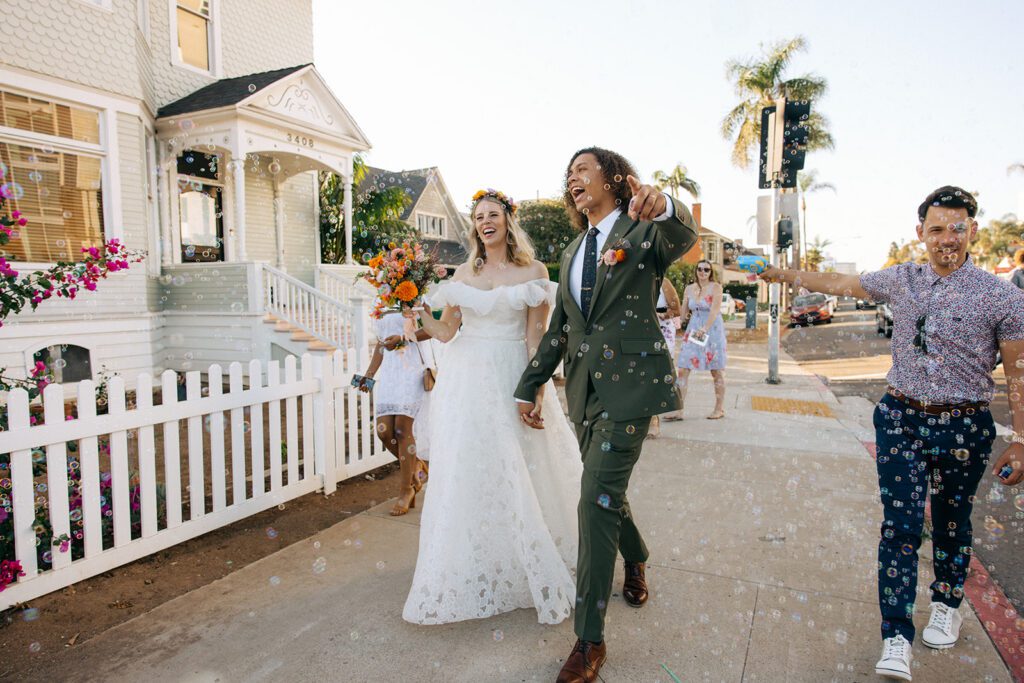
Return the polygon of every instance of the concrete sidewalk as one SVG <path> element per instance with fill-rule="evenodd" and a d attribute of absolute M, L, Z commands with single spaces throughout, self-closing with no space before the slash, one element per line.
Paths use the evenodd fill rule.
<path fill-rule="evenodd" d="M 873 667 L 880 651 L 878 608 L 875 599 L 875 552 L 881 518 L 873 462 L 862 442 L 873 438 L 870 403 L 861 399 L 839 401 L 814 377 L 783 354 L 781 386 L 765 385 L 764 347 L 734 345 L 730 349 L 726 419 L 705 421 L 713 402 L 709 377 L 697 374 L 688 396 L 686 421 L 662 425 L 662 436 L 647 443 L 628 492 L 634 513 L 650 547 L 651 602 L 636 611 L 616 597 L 608 611 L 608 662 L 602 671 L 604 681 L 756 681 L 875 681 Z M 53 661 L 62 680 L 233 681 L 553 681 L 575 638 L 569 621 L 554 627 L 540 626 L 532 611 L 522 610 L 490 619 L 435 627 L 412 626 L 400 618 L 414 566 L 418 537 L 418 512 L 392 519 L 385 503 L 81 644 Z M 1010 676 L 967 602 L 961 641 L 954 649 L 939 652 L 914 644 L 916 681 L 1010 681 Z M 751 409 L 753 396 L 825 404 L 835 417 L 766 412 Z M 923 544 L 920 587 L 929 585 L 931 547 Z M 918 621 L 927 620 L 925 595 L 918 598 Z"/>

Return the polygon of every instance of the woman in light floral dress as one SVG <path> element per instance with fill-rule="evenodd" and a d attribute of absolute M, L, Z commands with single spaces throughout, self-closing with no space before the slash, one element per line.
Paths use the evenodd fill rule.
<path fill-rule="evenodd" d="M 718 283 L 710 261 L 702 260 L 696 265 L 696 282 L 688 286 L 684 292 L 684 298 L 690 313 L 686 331 L 682 334 L 683 341 L 677 360 L 678 383 L 681 399 L 685 399 L 690 372 L 707 370 L 712 374 L 716 399 L 715 408 L 707 419 L 721 419 L 724 415 L 725 382 L 724 371 L 727 361 L 726 340 L 723 321 L 720 312 L 723 289 Z M 683 412 L 682 408 L 678 412 L 666 417 L 666 421 L 682 420 Z"/>

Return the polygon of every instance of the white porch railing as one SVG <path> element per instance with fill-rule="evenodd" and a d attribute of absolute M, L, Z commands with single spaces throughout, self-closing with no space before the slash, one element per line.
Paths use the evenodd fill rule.
<path fill-rule="evenodd" d="M 277 269 L 265 264 L 255 264 L 259 271 L 263 301 L 265 311 L 337 349 L 354 348 L 361 351 L 366 347 L 366 323 L 368 319 L 367 299 L 355 290 L 347 293 L 345 303 Z"/>
<path fill-rule="evenodd" d="M 345 304 L 350 304 L 354 293 L 358 295 L 358 290 L 354 276 L 366 268 L 331 264 L 319 264 L 317 271 L 317 288 L 333 299 Z"/>
<path fill-rule="evenodd" d="M 133 406 L 128 404 L 123 379 L 112 378 L 106 399 L 107 413 L 100 415 L 93 381 L 80 382 L 75 419 L 66 420 L 63 386 L 54 383 L 43 391 L 43 424 L 31 426 L 29 399 L 23 389 L 10 392 L 7 405 L 10 430 L 0 433 L 0 461 L 8 466 L 10 507 L 13 520 L 14 558 L 19 560 L 25 575 L 0 592 L 0 611 L 106 571 L 318 489 L 333 493 L 336 483 L 394 460 L 375 438 L 370 398 L 349 386 L 352 373 L 360 370 L 357 351 L 353 348 L 327 359 L 304 355 L 299 368 L 293 355 L 285 361 L 283 378 L 279 362 L 251 361 L 248 370 L 249 385 L 245 387 L 241 364 L 230 364 L 226 393 L 220 366 L 210 366 L 206 396 L 198 370 L 186 374 L 186 399 L 178 401 L 177 375 L 169 370 L 160 377 L 160 392 L 154 392 L 154 377 L 140 374 Z"/>

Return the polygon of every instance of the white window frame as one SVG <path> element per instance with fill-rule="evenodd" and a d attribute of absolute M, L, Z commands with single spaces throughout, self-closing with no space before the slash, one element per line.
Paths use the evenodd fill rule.
<path fill-rule="evenodd" d="M 157 158 L 157 140 L 155 131 L 143 123 L 142 128 L 142 138 L 144 161 L 146 172 L 146 195 L 144 199 L 146 208 L 147 228 L 147 242 L 149 250 L 149 256 L 147 260 L 147 272 L 152 276 L 157 277 L 161 274 L 162 252 L 161 229 L 159 217 L 159 210 L 160 194 Z"/>
<path fill-rule="evenodd" d="M 720 265 L 721 245 L 716 239 L 710 238 L 705 241 L 706 249 L 706 260 L 716 265 Z"/>
<path fill-rule="evenodd" d="M 90 366 L 90 375 L 89 379 L 95 381 L 97 376 L 96 353 L 97 347 L 93 344 L 88 344 L 78 341 L 71 341 L 66 337 L 51 337 L 41 340 L 34 340 L 23 352 L 26 379 L 28 378 L 35 362 L 34 357 L 35 353 L 43 349 L 47 349 L 53 346 L 71 345 L 78 346 L 87 350 L 89 354 Z M 79 381 L 65 383 L 59 382 L 65 389 L 65 394 L 68 395 L 70 391 L 77 390 Z"/>
<path fill-rule="evenodd" d="M 82 109 L 94 111 L 99 117 L 100 143 L 96 144 L 45 134 L 0 125 L 0 142 L 29 146 L 51 148 L 55 151 L 91 157 L 99 159 L 101 171 L 101 191 L 103 199 L 103 231 L 101 237 L 104 241 L 123 238 L 123 227 L 120 222 L 121 214 L 120 175 L 117 170 L 118 154 L 116 146 L 110 144 L 116 137 L 116 111 L 109 109 L 102 109 L 91 105 L 5 85 L 3 89 L 8 92 Z M 44 269 L 54 266 L 57 262 L 38 262 L 10 261 L 25 270 L 34 269 Z"/>
<path fill-rule="evenodd" d="M 423 236 L 430 237 L 436 237 L 441 238 L 445 237 L 447 229 L 447 220 L 445 215 L 435 214 L 424 212 L 417 212 L 416 215 L 417 219 L 416 224 L 417 231 Z M 420 217 L 428 219 L 437 219 L 439 224 L 440 232 L 434 233 L 423 230 L 420 226 Z"/>
<path fill-rule="evenodd" d="M 169 45 L 172 65 L 195 73 L 218 78 L 222 77 L 222 63 L 219 0 L 210 0 L 209 39 L 208 54 L 210 69 L 204 70 L 187 63 L 181 60 L 178 53 L 178 47 L 177 0 L 169 0 L 168 5 L 170 33 L 169 38 Z"/>
<path fill-rule="evenodd" d="M 137 25 L 147 44 L 150 42 L 151 33 L 150 30 L 150 0 L 136 0 L 137 6 Z"/>
<path fill-rule="evenodd" d="M 179 207 L 182 190 L 178 180 L 183 179 L 217 187 L 222 191 L 221 201 L 225 209 L 233 199 L 233 194 L 231 190 L 231 183 L 227 182 L 225 174 L 225 154 L 222 149 L 212 153 L 220 159 L 218 163 L 218 178 L 214 180 L 178 173 L 177 168 L 177 156 L 174 157 L 172 164 L 169 168 L 172 189 L 171 194 L 171 215 L 172 247 L 171 262 L 175 265 L 192 265 L 182 260 L 181 249 L 181 224 Z M 233 256 L 230 250 L 229 241 L 229 235 L 232 229 L 227 219 L 227 210 L 223 218 L 223 237 L 222 250 L 223 260 L 216 262 L 204 262 L 196 265 L 204 266 L 213 263 L 228 263 Z M 184 154 L 184 149 L 177 154 Z"/>

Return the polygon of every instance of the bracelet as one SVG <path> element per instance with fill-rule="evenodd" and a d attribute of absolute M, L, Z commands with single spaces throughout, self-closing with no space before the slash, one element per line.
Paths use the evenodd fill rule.
<path fill-rule="evenodd" d="M 1015 443 L 1019 444 L 1024 445 L 1024 435 L 1019 434 L 1014 432 L 1010 438 L 1011 443 Z"/>

